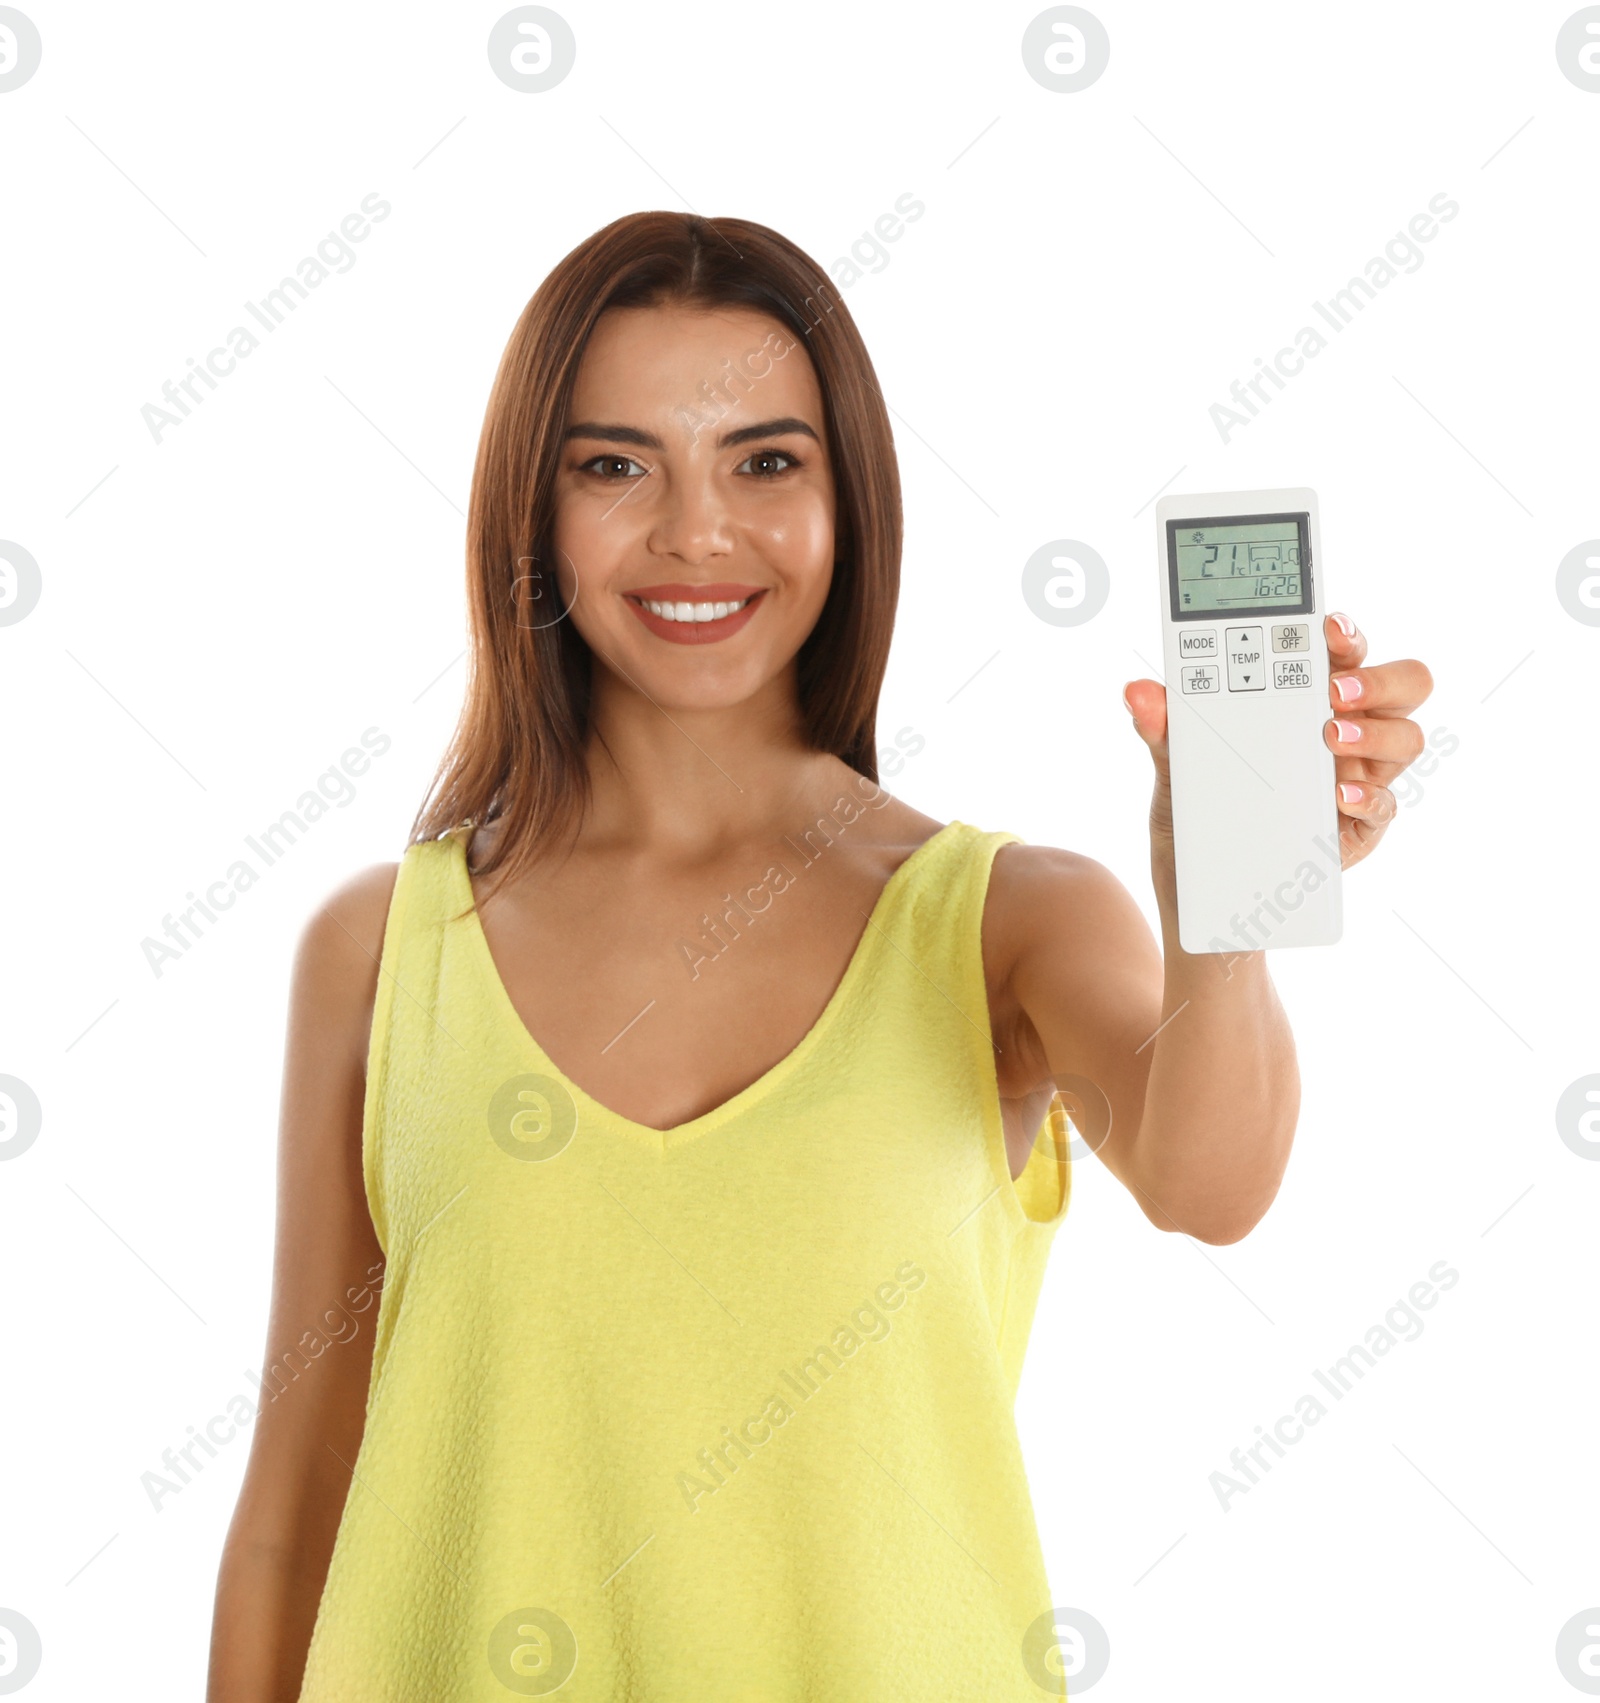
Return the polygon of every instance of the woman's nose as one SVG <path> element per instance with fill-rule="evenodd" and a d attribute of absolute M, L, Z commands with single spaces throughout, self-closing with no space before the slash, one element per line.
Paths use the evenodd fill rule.
<path fill-rule="evenodd" d="M 650 538 L 651 547 L 659 553 L 673 553 L 690 563 L 731 549 L 731 534 L 726 503 L 711 477 L 690 476 L 670 480 L 659 501 Z"/>

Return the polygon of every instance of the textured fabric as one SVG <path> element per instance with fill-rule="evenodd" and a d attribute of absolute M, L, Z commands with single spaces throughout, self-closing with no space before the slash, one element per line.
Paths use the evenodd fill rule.
<path fill-rule="evenodd" d="M 556 1695 L 567 1703 L 997 1703 L 1065 1694 L 1048 1647 L 1051 1600 L 1012 1413 L 1049 1245 L 1070 1198 L 1069 1126 L 1056 1098 L 1016 1184 L 1007 1170 L 980 945 L 982 907 L 994 852 L 1017 836 L 950 822 L 894 871 L 828 1006 L 792 1053 L 721 1107 L 663 1133 L 610 1113 L 557 1070 L 517 1017 L 474 913 L 463 832 L 407 849 L 390 908 L 373 1024 L 362 1149 L 367 1197 L 386 1261 L 364 1432 L 309 1652 L 301 1703 L 495 1703 L 509 1695 Z"/>

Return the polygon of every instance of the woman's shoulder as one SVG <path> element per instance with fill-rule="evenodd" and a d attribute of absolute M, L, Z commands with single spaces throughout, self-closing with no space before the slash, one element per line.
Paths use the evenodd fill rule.
<path fill-rule="evenodd" d="M 1018 960 L 1029 946 L 1050 943 L 1079 952 L 1096 943 L 1109 947 L 1120 940 L 1130 942 L 1148 926 L 1130 892 L 1111 870 L 1088 855 L 1058 847 L 1015 840 L 1001 846 L 992 864 L 983 928 L 998 963 Z"/>
<path fill-rule="evenodd" d="M 302 926 L 294 961 L 291 998 L 291 1031 L 316 1038 L 317 1050 L 329 1057 L 342 1057 L 363 1071 L 391 901 L 401 864 L 390 862 L 370 865 L 347 877 L 318 904 Z"/>
<path fill-rule="evenodd" d="M 1013 908 L 1021 912 L 1045 903 L 1057 906 L 1082 904 L 1124 889 L 1110 871 L 1090 857 L 1062 848 L 1030 843 L 1006 831 L 989 829 L 961 818 L 962 825 L 974 839 L 1001 839 L 989 871 L 989 909 Z M 929 816 L 902 800 L 884 795 L 884 805 L 868 812 L 879 819 L 870 838 L 893 858 L 903 857 L 956 824 Z"/>
<path fill-rule="evenodd" d="M 374 863 L 345 878 L 317 904 L 302 926 L 295 959 L 295 982 L 318 1002 L 369 1004 L 376 984 L 390 905 L 401 865 L 397 862 Z"/>
<path fill-rule="evenodd" d="M 1001 845 L 993 863 L 990 886 L 1000 907 L 1022 911 L 1045 909 L 1070 911 L 1120 898 L 1133 902 L 1122 882 L 1105 865 L 1082 853 L 1051 845 L 1031 843 L 1018 838 Z"/>
<path fill-rule="evenodd" d="M 302 945 L 321 951 L 342 941 L 363 950 L 381 947 L 387 916 L 401 865 L 398 861 L 371 864 L 346 877 L 320 901 L 302 928 Z"/>

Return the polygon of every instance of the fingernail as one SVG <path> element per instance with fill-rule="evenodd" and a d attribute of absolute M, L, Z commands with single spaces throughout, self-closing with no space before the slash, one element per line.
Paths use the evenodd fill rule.
<path fill-rule="evenodd" d="M 1362 794 L 1362 788 L 1358 785 L 1346 783 L 1339 783 L 1339 790 L 1341 801 L 1346 804 L 1354 804 L 1360 801 Z"/>
<path fill-rule="evenodd" d="M 1347 720 L 1335 719 L 1333 724 L 1336 730 L 1338 740 L 1343 743 L 1354 742 L 1360 739 L 1362 732 L 1360 724 Z"/>
<path fill-rule="evenodd" d="M 1354 636 L 1355 630 L 1354 624 L 1348 616 L 1341 612 L 1334 612 L 1333 618 L 1347 638 Z"/>
<path fill-rule="evenodd" d="M 1334 684 L 1342 702 L 1352 702 L 1359 698 L 1362 692 L 1362 682 L 1358 675 L 1334 675 Z"/>
<path fill-rule="evenodd" d="M 1129 687 L 1125 686 L 1122 695 L 1122 700 L 1127 711 L 1132 715 L 1134 711 L 1128 695 Z"/>

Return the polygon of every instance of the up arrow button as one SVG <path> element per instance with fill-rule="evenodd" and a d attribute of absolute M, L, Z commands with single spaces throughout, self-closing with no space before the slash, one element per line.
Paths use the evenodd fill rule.
<path fill-rule="evenodd" d="M 1263 628 L 1259 626 L 1227 627 L 1224 635 L 1229 691 L 1261 691 L 1265 687 Z"/>

